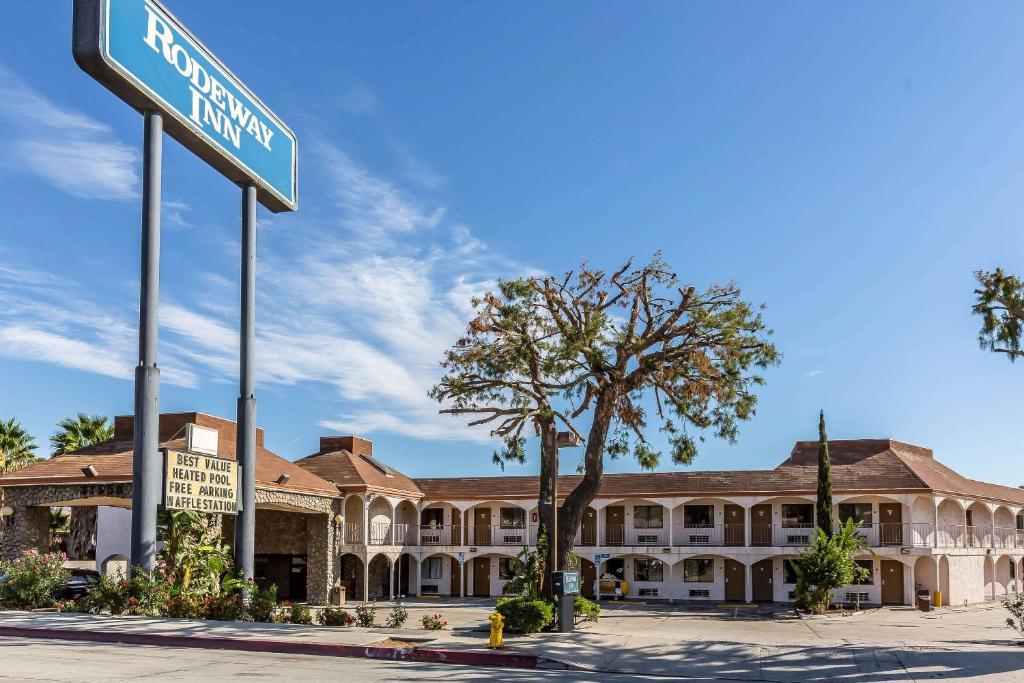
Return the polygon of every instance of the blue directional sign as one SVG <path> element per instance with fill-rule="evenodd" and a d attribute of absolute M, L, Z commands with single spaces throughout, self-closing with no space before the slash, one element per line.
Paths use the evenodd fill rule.
<path fill-rule="evenodd" d="M 74 57 L 83 69 L 136 109 L 158 111 L 165 115 L 164 130 L 234 182 L 256 184 L 259 201 L 274 212 L 297 209 L 297 141 L 292 131 L 157 0 L 74 0 Z"/>

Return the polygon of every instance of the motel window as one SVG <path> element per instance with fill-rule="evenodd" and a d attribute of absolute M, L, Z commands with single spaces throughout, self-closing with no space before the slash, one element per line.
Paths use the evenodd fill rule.
<path fill-rule="evenodd" d="M 431 557 L 423 560 L 422 563 L 422 579 L 441 579 L 443 570 L 442 567 L 442 557 Z"/>
<path fill-rule="evenodd" d="M 646 505 L 634 507 L 634 524 L 635 528 L 663 528 L 663 510 L 662 506 Z"/>
<path fill-rule="evenodd" d="M 837 505 L 839 522 L 844 525 L 847 520 L 852 520 L 855 524 L 859 524 L 866 527 L 872 524 L 872 505 L 869 503 L 857 503 L 855 504 L 841 504 Z"/>
<path fill-rule="evenodd" d="M 514 578 L 519 561 L 514 558 L 504 558 L 499 558 L 499 579 L 505 581 L 510 580 Z"/>
<path fill-rule="evenodd" d="M 504 507 L 500 509 L 500 526 L 507 528 L 525 528 L 525 511 L 519 508 Z"/>
<path fill-rule="evenodd" d="M 684 582 L 689 582 L 710 583 L 714 581 L 714 561 L 711 559 L 688 559 L 684 561 Z"/>
<path fill-rule="evenodd" d="M 781 506 L 782 518 L 782 523 L 784 527 L 806 527 L 813 526 L 814 520 L 813 505 L 809 504 L 784 504 Z"/>
<path fill-rule="evenodd" d="M 873 585 L 874 577 L 874 568 L 872 560 L 855 560 L 857 565 L 867 570 L 867 577 L 862 580 L 855 580 L 852 585 Z"/>
<path fill-rule="evenodd" d="M 663 581 L 663 564 L 660 560 L 644 558 L 639 558 L 634 561 L 634 580 L 638 581 L 655 582 L 659 582 Z"/>
<path fill-rule="evenodd" d="M 704 527 L 713 525 L 714 521 L 714 507 L 711 505 L 686 505 L 684 508 L 684 527 Z"/>
<path fill-rule="evenodd" d="M 443 509 L 439 508 L 432 508 L 421 511 L 421 522 L 422 526 L 439 527 L 443 525 Z"/>
<path fill-rule="evenodd" d="M 784 584 L 796 584 L 798 579 L 797 573 L 795 569 L 794 560 L 783 560 L 783 580 Z"/>

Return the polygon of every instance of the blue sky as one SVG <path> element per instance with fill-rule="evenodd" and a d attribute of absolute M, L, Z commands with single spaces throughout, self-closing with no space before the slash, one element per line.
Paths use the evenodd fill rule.
<path fill-rule="evenodd" d="M 297 133 L 300 149 L 300 211 L 292 216 L 261 213 L 258 298 L 258 411 L 271 448 L 292 459 L 314 451 L 320 433 L 358 433 L 373 439 L 379 457 L 411 475 L 491 474 L 488 434 L 439 415 L 425 395 L 437 375 L 437 360 L 466 322 L 468 300 L 501 276 L 562 271 L 585 259 L 608 267 L 661 250 L 685 280 L 699 285 L 736 279 L 749 300 L 762 303 L 785 358 L 768 376 L 756 419 L 743 425 L 737 446 L 708 441 L 694 466 L 721 469 L 772 467 L 787 456 L 794 440 L 815 438 L 817 410 L 825 408 L 833 438 L 893 437 L 934 448 L 938 458 L 969 476 L 1016 486 L 1021 447 L 1023 369 L 977 349 L 978 320 L 970 315 L 973 270 L 998 266 L 1024 273 L 1020 197 L 1024 196 L 1024 55 L 1019 48 L 1024 6 L 915 3 L 802 4 L 661 2 L 446 3 L 215 3 L 173 0 L 167 3 Z M 131 412 L 136 341 L 141 117 L 79 70 L 70 55 L 71 2 L 5 4 L 0 14 L 0 196 L 0 417 L 16 416 L 44 443 L 57 419 L 79 410 L 110 415 Z M 170 140 L 165 144 L 161 330 L 162 408 L 233 416 L 237 386 L 238 189 Z M 635 469 L 625 461 L 610 464 L 611 472 Z M 513 472 L 535 472 L 535 459 Z"/>

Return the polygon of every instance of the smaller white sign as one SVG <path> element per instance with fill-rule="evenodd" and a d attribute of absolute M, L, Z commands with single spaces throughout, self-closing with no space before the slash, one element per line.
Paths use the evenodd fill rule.
<path fill-rule="evenodd" d="M 186 450 L 189 452 L 215 456 L 218 456 L 218 430 L 214 428 L 202 426 L 192 423 L 186 425 Z"/>

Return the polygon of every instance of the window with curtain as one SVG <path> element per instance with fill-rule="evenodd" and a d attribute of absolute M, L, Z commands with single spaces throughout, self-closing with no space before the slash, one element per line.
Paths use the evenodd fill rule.
<path fill-rule="evenodd" d="M 500 509 L 500 526 L 507 528 L 525 528 L 525 510 L 518 508 L 512 508 L 504 507 Z"/>
<path fill-rule="evenodd" d="M 684 582 L 693 582 L 710 583 L 714 581 L 714 561 L 711 559 L 688 559 L 684 561 Z"/>
<path fill-rule="evenodd" d="M 858 503 L 852 504 L 842 503 L 837 506 L 838 519 L 841 524 L 845 524 L 848 519 L 852 520 L 854 524 L 860 524 L 863 526 L 869 526 L 872 522 L 872 505 L 869 503 Z"/>
<path fill-rule="evenodd" d="M 634 562 L 634 581 L 657 582 L 663 581 L 663 573 L 664 565 L 660 560 L 645 558 L 637 558 Z"/>
<path fill-rule="evenodd" d="M 713 525 L 714 521 L 714 509 L 713 505 L 684 505 L 684 525 L 687 527 L 704 527 Z"/>
<path fill-rule="evenodd" d="M 431 557 L 423 560 L 422 563 L 422 570 L 421 574 L 423 579 L 441 579 L 443 572 L 442 558 L 438 557 Z"/>
<path fill-rule="evenodd" d="M 654 505 L 634 506 L 634 528 L 663 528 L 663 507 Z"/>
<path fill-rule="evenodd" d="M 798 527 L 813 526 L 814 522 L 813 504 L 783 504 L 781 507 L 783 527 Z"/>

